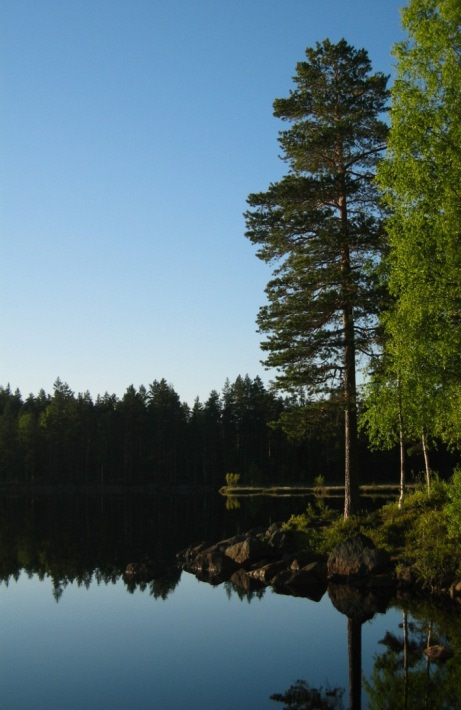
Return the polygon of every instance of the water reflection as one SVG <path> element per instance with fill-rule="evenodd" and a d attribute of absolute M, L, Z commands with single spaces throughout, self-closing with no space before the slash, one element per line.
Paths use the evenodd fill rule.
<path fill-rule="evenodd" d="M 376 654 L 372 673 L 369 679 L 364 679 L 364 687 L 368 695 L 369 708 L 379 710 L 390 707 L 405 710 L 415 708 L 438 708 L 457 709 L 461 708 L 461 629 L 459 612 L 452 608 L 435 606 L 431 604 L 413 600 L 401 608 L 402 620 L 397 634 L 388 630 L 379 642 L 385 649 L 380 653 Z M 433 662 L 430 657 L 430 651 L 435 647 L 447 649 L 447 658 Z"/>
<path fill-rule="evenodd" d="M 340 710 L 344 707 L 342 699 L 344 692 L 344 688 L 312 688 L 305 680 L 299 680 L 284 693 L 276 693 L 270 696 L 273 701 L 285 703 L 285 709 L 296 710 L 306 710 L 310 708 L 317 710 Z"/>
<path fill-rule="evenodd" d="M 109 583 L 121 576 L 131 561 L 160 561 L 174 565 L 177 552 L 194 542 L 213 541 L 274 520 L 286 519 L 294 509 L 300 512 L 306 507 L 303 500 L 271 500 L 269 512 L 267 500 L 243 501 L 239 507 L 227 511 L 224 498 L 214 493 L 209 495 L 103 496 L 72 496 L 12 497 L 0 498 L 0 580 L 15 578 L 21 569 L 42 576 L 46 574 L 56 581 L 56 595 L 59 599 L 69 581 L 87 585 L 94 578 Z"/>
<path fill-rule="evenodd" d="M 275 501 L 259 501 L 252 510 L 250 501 L 241 501 L 241 508 L 228 510 L 220 496 L 151 499 L 140 497 L 125 498 L 75 498 L 5 499 L 0 502 L 0 580 L 10 584 L 8 592 L 27 601 L 11 622 L 11 633 L 18 650 L 7 662 L 38 678 L 43 651 L 29 661 L 31 628 L 38 626 L 37 637 L 50 637 L 50 673 L 63 674 L 63 684 L 68 683 L 68 669 L 59 670 L 60 656 L 53 654 L 53 645 L 61 649 L 90 615 L 94 626 L 84 653 L 96 643 L 106 655 L 107 673 L 119 694 L 113 701 L 113 707 L 263 708 L 281 704 L 288 708 L 368 708 L 379 710 L 424 708 L 461 708 L 461 619 L 459 610 L 410 599 L 390 600 L 381 593 L 330 584 L 327 594 L 316 602 L 302 598 L 283 597 L 239 572 L 217 589 L 181 573 L 175 564 L 175 554 L 195 541 L 222 539 L 235 533 L 288 516 L 293 510 L 290 500 L 274 511 Z M 35 579 L 51 580 L 54 616 L 44 602 L 38 607 Z M 448 647 L 454 655 L 445 662 L 433 663 L 423 651 L 436 645 Z M 200 685 L 220 701 L 214 704 L 190 699 L 191 688 Z M 144 683 L 149 703 L 134 696 L 137 685 Z M 77 618 L 65 633 L 58 626 L 75 612 Z M 117 613 L 104 617 L 106 607 L 117 598 Z M 121 701 L 119 683 L 130 688 L 131 697 Z M 46 707 L 17 701 L 2 707 Z M 80 698 L 80 707 L 98 707 L 98 702 Z M 149 672 L 140 656 L 157 659 Z M 122 656 L 117 662 L 110 658 L 112 645 Z M 91 610 L 96 591 L 101 605 L 96 612 Z M 85 682 L 97 693 L 97 676 Z M 132 665 L 135 684 L 122 668 Z M 129 562 L 138 564 L 133 574 L 126 574 Z M 175 685 L 184 686 L 184 694 L 179 698 Z M 33 597 L 27 596 L 28 574 Z M 76 588 L 88 597 L 77 598 Z M 91 675 L 92 669 L 85 667 L 80 671 Z M 189 677 L 183 675 L 193 664 Z M 155 685 L 149 674 L 155 671 Z"/>

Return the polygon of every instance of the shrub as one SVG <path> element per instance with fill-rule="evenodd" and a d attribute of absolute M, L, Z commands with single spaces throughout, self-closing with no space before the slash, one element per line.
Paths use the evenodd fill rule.
<path fill-rule="evenodd" d="M 452 481 L 448 488 L 448 501 L 444 509 L 446 516 L 448 535 L 451 540 L 456 540 L 460 541 L 461 535 L 461 469 L 456 469 L 453 475 Z"/>
<path fill-rule="evenodd" d="M 238 473 L 227 473 L 225 477 L 227 486 L 236 486 L 238 483 L 240 479 L 240 474 Z"/>
<path fill-rule="evenodd" d="M 416 519 L 407 537 L 405 554 L 408 558 L 413 560 L 413 568 L 423 585 L 431 587 L 442 587 L 451 582 L 459 569 L 460 557 L 458 545 L 454 544 L 447 539 L 447 527 L 444 517 L 439 510 L 428 510 Z"/>
<path fill-rule="evenodd" d="M 364 532 L 368 534 L 363 528 L 363 524 L 360 518 L 356 516 L 351 516 L 346 519 L 339 517 L 326 528 L 323 531 L 319 552 L 324 555 L 328 555 L 335 546 L 339 543 L 358 532 Z"/>

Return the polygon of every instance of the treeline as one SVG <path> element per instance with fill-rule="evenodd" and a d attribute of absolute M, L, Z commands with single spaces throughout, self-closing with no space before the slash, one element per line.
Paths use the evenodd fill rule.
<path fill-rule="evenodd" d="M 54 487 L 70 484 L 97 486 L 164 485 L 184 484 L 222 486 L 227 472 L 240 473 L 240 483 L 270 485 L 296 484 L 313 485 L 320 475 L 327 484 L 343 484 L 343 467 L 344 425 L 338 409 L 324 400 L 307 406 L 293 397 L 282 398 L 273 388 L 266 388 L 259 377 L 253 378 L 237 376 L 234 383 L 226 382 L 220 394 L 214 389 L 205 402 L 195 401 L 192 407 L 181 401 L 173 386 L 164 379 L 154 380 L 149 387 L 128 387 L 121 398 L 107 393 L 93 400 L 88 392 L 75 394 L 67 383 L 57 379 L 51 396 L 43 390 L 24 399 L 19 391 L 0 386 L 0 485 L 50 485 Z M 371 451 L 364 435 L 359 443 L 362 484 L 398 482 L 398 446 L 384 452 Z M 453 460 L 442 445 L 432 452 L 432 466 L 443 475 L 452 469 Z M 410 467 L 417 475 L 424 469 L 423 451 L 416 446 L 409 457 Z"/>
<path fill-rule="evenodd" d="M 333 478 L 341 472 L 340 454 L 336 441 L 338 432 L 331 432 L 329 444 L 323 439 L 323 422 L 303 443 L 290 440 L 282 430 L 270 425 L 293 406 L 271 389 L 266 389 L 259 377 L 252 379 L 247 375 L 226 383 L 221 393 L 213 390 L 205 402 L 195 401 L 192 408 L 182 402 L 172 386 L 165 379 L 155 380 L 148 388 L 129 386 L 121 398 L 107 393 L 93 400 L 88 392 L 75 394 L 67 383 L 57 378 L 52 396 L 43 390 L 24 399 L 19 391 L 11 391 L 10 387 L 0 387 L 0 482 L 26 484 L 176 484 L 181 483 L 223 485 L 227 472 L 239 472 L 244 483 L 312 482 L 314 476 L 322 474 Z"/>

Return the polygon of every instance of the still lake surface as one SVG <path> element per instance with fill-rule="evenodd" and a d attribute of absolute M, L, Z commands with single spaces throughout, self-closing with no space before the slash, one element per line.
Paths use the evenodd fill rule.
<path fill-rule="evenodd" d="M 351 621 L 334 607 L 327 592 L 319 602 L 272 593 L 271 588 L 249 593 L 228 583 L 213 587 L 178 569 L 146 585 L 128 585 L 122 578 L 127 562 L 155 558 L 173 562 L 178 551 L 199 540 L 216 541 L 240 531 L 284 519 L 306 507 L 306 498 L 243 500 L 239 508 L 227 509 L 225 499 L 215 494 L 197 496 L 63 497 L 9 498 L 0 500 L 0 707 L 8 710 L 131 708 L 188 709 L 243 709 L 328 707 L 397 708 L 461 708 L 460 688 L 461 622 L 459 609 L 414 601 L 390 600 L 386 611 L 355 627 L 355 643 L 351 644 Z M 423 651 L 426 644 L 446 642 L 456 654 L 444 665 L 427 664 Z M 336 696 L 328 696 L 330 705 L 307 705 L 306 688 L 338 689 Z M 300 679 L 305 696 L 290 704 L 285 693 Z M 361 695 L 350 696 L 353 673 L 361 679 Z"/>

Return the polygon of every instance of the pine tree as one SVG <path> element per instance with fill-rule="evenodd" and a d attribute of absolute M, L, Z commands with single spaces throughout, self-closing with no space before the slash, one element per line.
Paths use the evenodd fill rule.
<path fill-rule="evenodd" d="M 294 88 L 288 98 L 274 100 L 274 115 L 291 124 L 278 138 L 290 171 L 279 182 L 271 184 L 266 192 L 249 195 L 246 234 L 258 248 L 257 257 L 274 264 L 274 278 L 266 285 L 267 304 L 261 308 L 257 320 L 260 332 L 268 335 L 261 348 L 267 353 L 266 366 L 277 370 L 276 385 L 282 389 L 293 392 L 302 390 L 306 399 L 327 398 L 340 392 L 345 419 L 345 518 L 354 513 L 358 505 L 356 366 L 361 353 L 366 354 L 372 349 L 379 303 L 376 264 L 383 250 L 384 240 L 374 177 L 377 160 L 385 146 L 387 127 L 379 115 L 385 110 L 388 93 L 386 87 L 387 77 L 380 73 L 371 74 L 371 65 L 366 51 L 355 49 L 342 40 L 335 45 L 326 40 L 305 51 L 307 60 L 297 64 Z"/>

